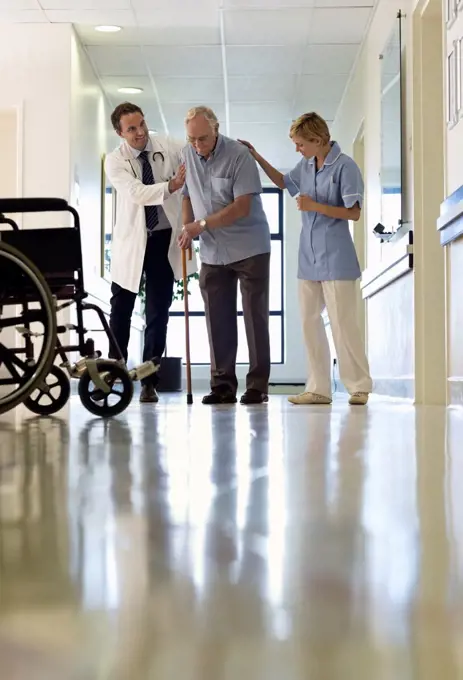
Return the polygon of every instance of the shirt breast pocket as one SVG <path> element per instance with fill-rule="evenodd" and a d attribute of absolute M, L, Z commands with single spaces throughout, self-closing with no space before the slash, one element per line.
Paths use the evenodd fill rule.
<path fill-rule="evenodd" d="M 329 204 L 333 206 L 342 206 L 342 198 L 340 194 L 340 187 L 337 181 L 331 180 L 329 185 L 328 198 Z"/>
<path fill-rule="evenodd" d="M 211 177 L 212 202 L 223 205 L 228 205 L 234 200 L 233 195 L 233 180 L 229 178 Z"/>

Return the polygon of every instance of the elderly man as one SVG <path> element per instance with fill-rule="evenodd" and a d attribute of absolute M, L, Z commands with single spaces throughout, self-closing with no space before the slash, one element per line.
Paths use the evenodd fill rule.
<path fill-rule="evenodd" d="M 211 392 L 202 399 L 204 404 L 224 404 L 235 403 L 238 384 L 236 373 L 236 360 L 238 340 L 237 325 L 237 284 L 239 280 L 250 362 L 245 391 L 241 398 L 241 404 L 262 404 L 268 400 L 268 384 L 270 372 L 269 313 L 269 271 L 271 244 L 269 227 L 260 196 L 262 189 L 257 166 L 248 149 L 238 142 L 220 134 L 218 120 L 213 111 L 206 107 L 196 107 L 189 111 L 186 118 L 186 127 L 189 144 L 184 151 L 186 170 L 183 204 L 183 218 L 184 230 L 179 239 L 179 245 L 184 248 L 189 247 L 193 238 L 199 236 L 201 266 L 200 285 L 205 307 L 211 357 Z"/>

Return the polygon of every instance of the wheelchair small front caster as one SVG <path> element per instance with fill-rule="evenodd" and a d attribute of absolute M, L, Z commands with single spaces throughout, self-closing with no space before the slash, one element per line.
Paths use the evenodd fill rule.
<path fill-rule="evenodd" d="M 104 418 L 116 416 L 124 411 L 132 401 L 134 389 L 133 383 L 126 369 L 113 361 L 97 360 L 88 368 L 79 380 L 78 391 L 81 402 L 87 410 L 93 414 Z"/>
<path fill-rule="evenodd" d="M 64 371 L 57 366 L 53 365 L 50 371 L 44 379 L 24 402 L 28 410 L 40 416 L 45 416 L 54 414 L 61 410 L 69 400 L 70 394 L 70 382 L 68 377 Z"/>

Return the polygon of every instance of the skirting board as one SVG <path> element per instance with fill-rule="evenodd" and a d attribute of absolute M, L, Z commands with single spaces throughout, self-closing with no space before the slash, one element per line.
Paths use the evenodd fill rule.
<path fill-rule="evenodd" d="M 448 380 L 448 396 L 450 405 L 454 405 L 463 406 L 463 379 L 452 378 Z"/>
<path fill-rule="evenodd" d="M 373 379 L 373 393 L 375 394 L 404 399 L 414 399 L 414 380 L 405 378 L 382 378 L 378 379 Z M 347 391 L 342 383 L 337 379 L 333 386 L 333 391 L 342 394 L 346 393 Z"/>
<path fill-rule="evenodd" d="M 414 399 L 415 395 L 415 386 L 413 378 L 380 378 L 378 379 L 373 379 L 374 387 L 373 386 L 374 393 L 399 398 L 410 399 Z"/>

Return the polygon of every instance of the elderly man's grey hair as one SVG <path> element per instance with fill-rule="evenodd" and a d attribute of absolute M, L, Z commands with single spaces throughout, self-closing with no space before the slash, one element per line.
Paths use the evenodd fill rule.
<path fill-rule="evenodd" d="M 193 119 L 200 115 L 203 115 L 210 125 L 213 130 L 217 132 L 219 128 L 219 122 L 216 115 L 212 109 L 208 107 L 204 106 L 197 106 L 192 108 L 187 112 L 185 120 L 185 125 Z"/>

